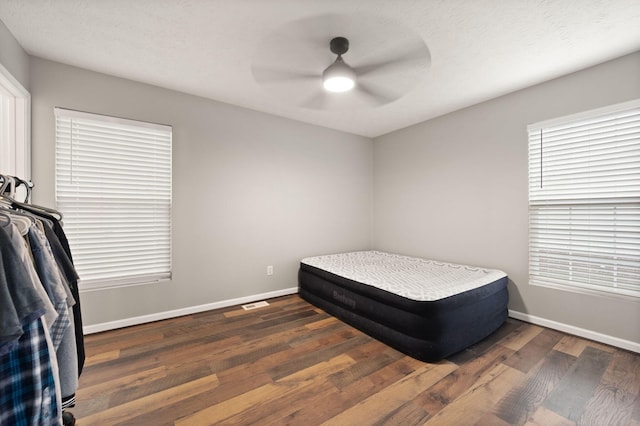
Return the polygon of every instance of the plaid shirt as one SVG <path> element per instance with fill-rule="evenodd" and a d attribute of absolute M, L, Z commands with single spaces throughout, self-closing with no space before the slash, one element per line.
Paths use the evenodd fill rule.
<path fill-rule="evenodd" d="M 54 374 L 58 374 L 53 369 L 50 348 L 42 320 L 39 318 L 23 327 L 24 334 L 20 337 L 17 347 L 8 353 L 0 356 L 0 426 L 57 426 L 62 424 L 60 404 L 56 396 Z"/>

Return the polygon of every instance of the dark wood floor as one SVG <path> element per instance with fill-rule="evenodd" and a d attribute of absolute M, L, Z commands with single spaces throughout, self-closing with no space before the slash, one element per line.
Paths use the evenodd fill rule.
<path fill-rule="evenodd" d="M 211 425 L 215 424 L 268 425 L 506 425 L 519 424 L 542 425 L 640 425 L 640 355 L 511 319 L 491 337 L 465 351 L 436 364 L 423 363 L 406 356 L 348 326 L 292 295 L 271 300 L 271 306 L 247 312 L 235 307 L 86 336 L 87 361 L 77 394 L 77 406 L 71 410 L 78 419 L 77 425 Z"/>

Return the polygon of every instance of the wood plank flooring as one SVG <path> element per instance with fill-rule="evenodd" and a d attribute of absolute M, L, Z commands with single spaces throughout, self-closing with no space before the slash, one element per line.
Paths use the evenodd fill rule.
<path fill-rule="evenodd" d="M 546 425 L 640 425 L 640 355 L 511 319 L 489 338 L 464 351 L 438 363 L 424 363 L 399 353 L 306 303 L 296 295 L 269 300 L 270 306 L 248 311 L 233 307 L 86 336 L 87 361 L 77 394 L 77 406 L 72 409 L 79 426 L 100 425 L 202 425 L 227 424 L 250 425 Z"/>

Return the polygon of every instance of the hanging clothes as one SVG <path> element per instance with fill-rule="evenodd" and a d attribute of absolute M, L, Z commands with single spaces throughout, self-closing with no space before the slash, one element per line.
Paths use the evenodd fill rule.
<path fill-rule="evenodd" d="M 14 204 L 17 208 L 35 215 L 40 218 L 45 220 L 44 225 L 44 229 L 46 237 L 49 242 L 55 259 L 63 275 L 66 279 L 67 283 L 75 302 L 72 308 L 73 312 L 74 331 L 76 343 L 78 370 L 78 375 L 82 373 L 85 360 L 84 338 L 78 282 L 79 278 L 74 266 L 68 241 L 63 229 L 60 218 L 28 204 L 15 202 Z"/>
<path fill-rule="evenodd" d="M 13 196 L 17 185 L 24 184 L 27 189 L 25 201 L 29 200 L 31 184 L 21 179 L 0 175 L 0 425 L 62 425 L 62 409 L 75 405 L 75 394 L 85 358 L 81 316 L 79 302 L 78 277 L 74 267 L 69 246 L 60 221 L 61 215 L 54 210 L 17 201 L 6 195 L 6 189 Z"/>
<path fill-rule="evenodd" d="M 50 210 L 44 210 L 40 207 L 15 201 L 11 204 L 16 208 L 35 215 L 40 218 L 45 220 L 45 234 L 50 244 L 56 260 L 62 272 L 66 278 L 73 297 L 76 302 L 73 306 L 73 314 L 78 364 L 78 374 L 82 373 L 83 368 L 86 356 L 84 346 L 84 335 L 82 327 L 82 319 L 78 283 L 79 278 L 73 264 L 73 260 L 68 240 L 62 226 L 61 220 L 61 216 L 55 217 Z"/>
<path fill-rule="evenodd" d="M 60 377 L 60 388 L 62 396 L 62 409 L 75 405 L 75 394 L 78 383 L 78 368 L 76 342 L 73 330 L 73 319 L 70 309 L 76 303 L 66 282 L 54 258 L 50 245 L 43 231 L 33 224 L 28 231 L 28 239 L 33 260 L 39 277 L 58 315 L 56 321 L 49 325 L 49 330 L 56 353 L 59 367 L 61 372 Z"/>
<path fill-rule="evenodd" d="M 37 290 L 43 287 L 39 282 L 35 282 L 20 254 L 20 246 L 15 245 L 16 226 L 5 215 L 0 222 L 0 293 L 3 297 L 0 301 L 0 386 L 0 425 L 62 425 L 61 396 L 59 388 L 59 375 L 53 343 L 47 330 L 43 323 L 46 313 L 49 318 L 57 319 L 57 314 L 50 301 Z"/>

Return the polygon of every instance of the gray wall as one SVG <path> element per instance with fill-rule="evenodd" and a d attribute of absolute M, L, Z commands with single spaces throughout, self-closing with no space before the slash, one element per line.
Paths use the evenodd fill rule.
<path fill-rule="evenodd" d="M 369 139 L 341 133 L 31 57 L 29 75 L 25 77 L 21 60 L 10 59 L 19 80 L 29 82 L 33 105 L 33 179 L 36 184 L 34 202 L 54 205 L 54 106 L 174 125 L 174 178 L 173 247 L 174 279 L 168 283 L 82 293 L 85 324 L 95 324 L 295 287 L 297 260 L 306 255 L 370 248 L 503 269 L 510 275 L 511 310 L 640 343 L 640 303 L 612 297 L 598 297 L 530 286 L 527 281 L 527 159 L 526 124 L 640 97 L 640 52 L 377 138 L 372 145 Z M 265 265 L 275 265 L 275 276 L 266 277 Z M 0 42 L 6 38 L 0 27 Z"/>
<path fill-rule="evenodd" d="M 631 301 L 618 298 L 591 296 L 528 285 L 527 125 L 539 121 L 592 109 L 640 97 L 640 52 L 619 59 L 428 121 L 378 138 L 374 140 L 374 246 L 379 249 L 454 262 L 480 265 L 502 269 L 510 275 L 510 308 L 519 312 L 640 343 L 640 301 Z"/>
<path fill-rule="evenodd" d="M 0 20 L 0 63 L 11 73 L 14 78 L 20 82 L 25 89 L 29 90 L 29 57 L 10 32 L 3 22 Z"/>
<path fill-rule="evenodd" d="M 371 234 L 373 149 L 371 139 L 334 131 L 212 101 L 32 57 L 30 65 L 33 112 L 33 162 L 34 202 L 54 206 L 54 106 L 173 125 L 173 281 L 164 283 L 82 293 L 82 307 L 85 326 L 296 287 L 298 262 L 304 256 L 371 248 Z M 266 265 L 274 265 L 275 275 L 267 277 Z"/>

